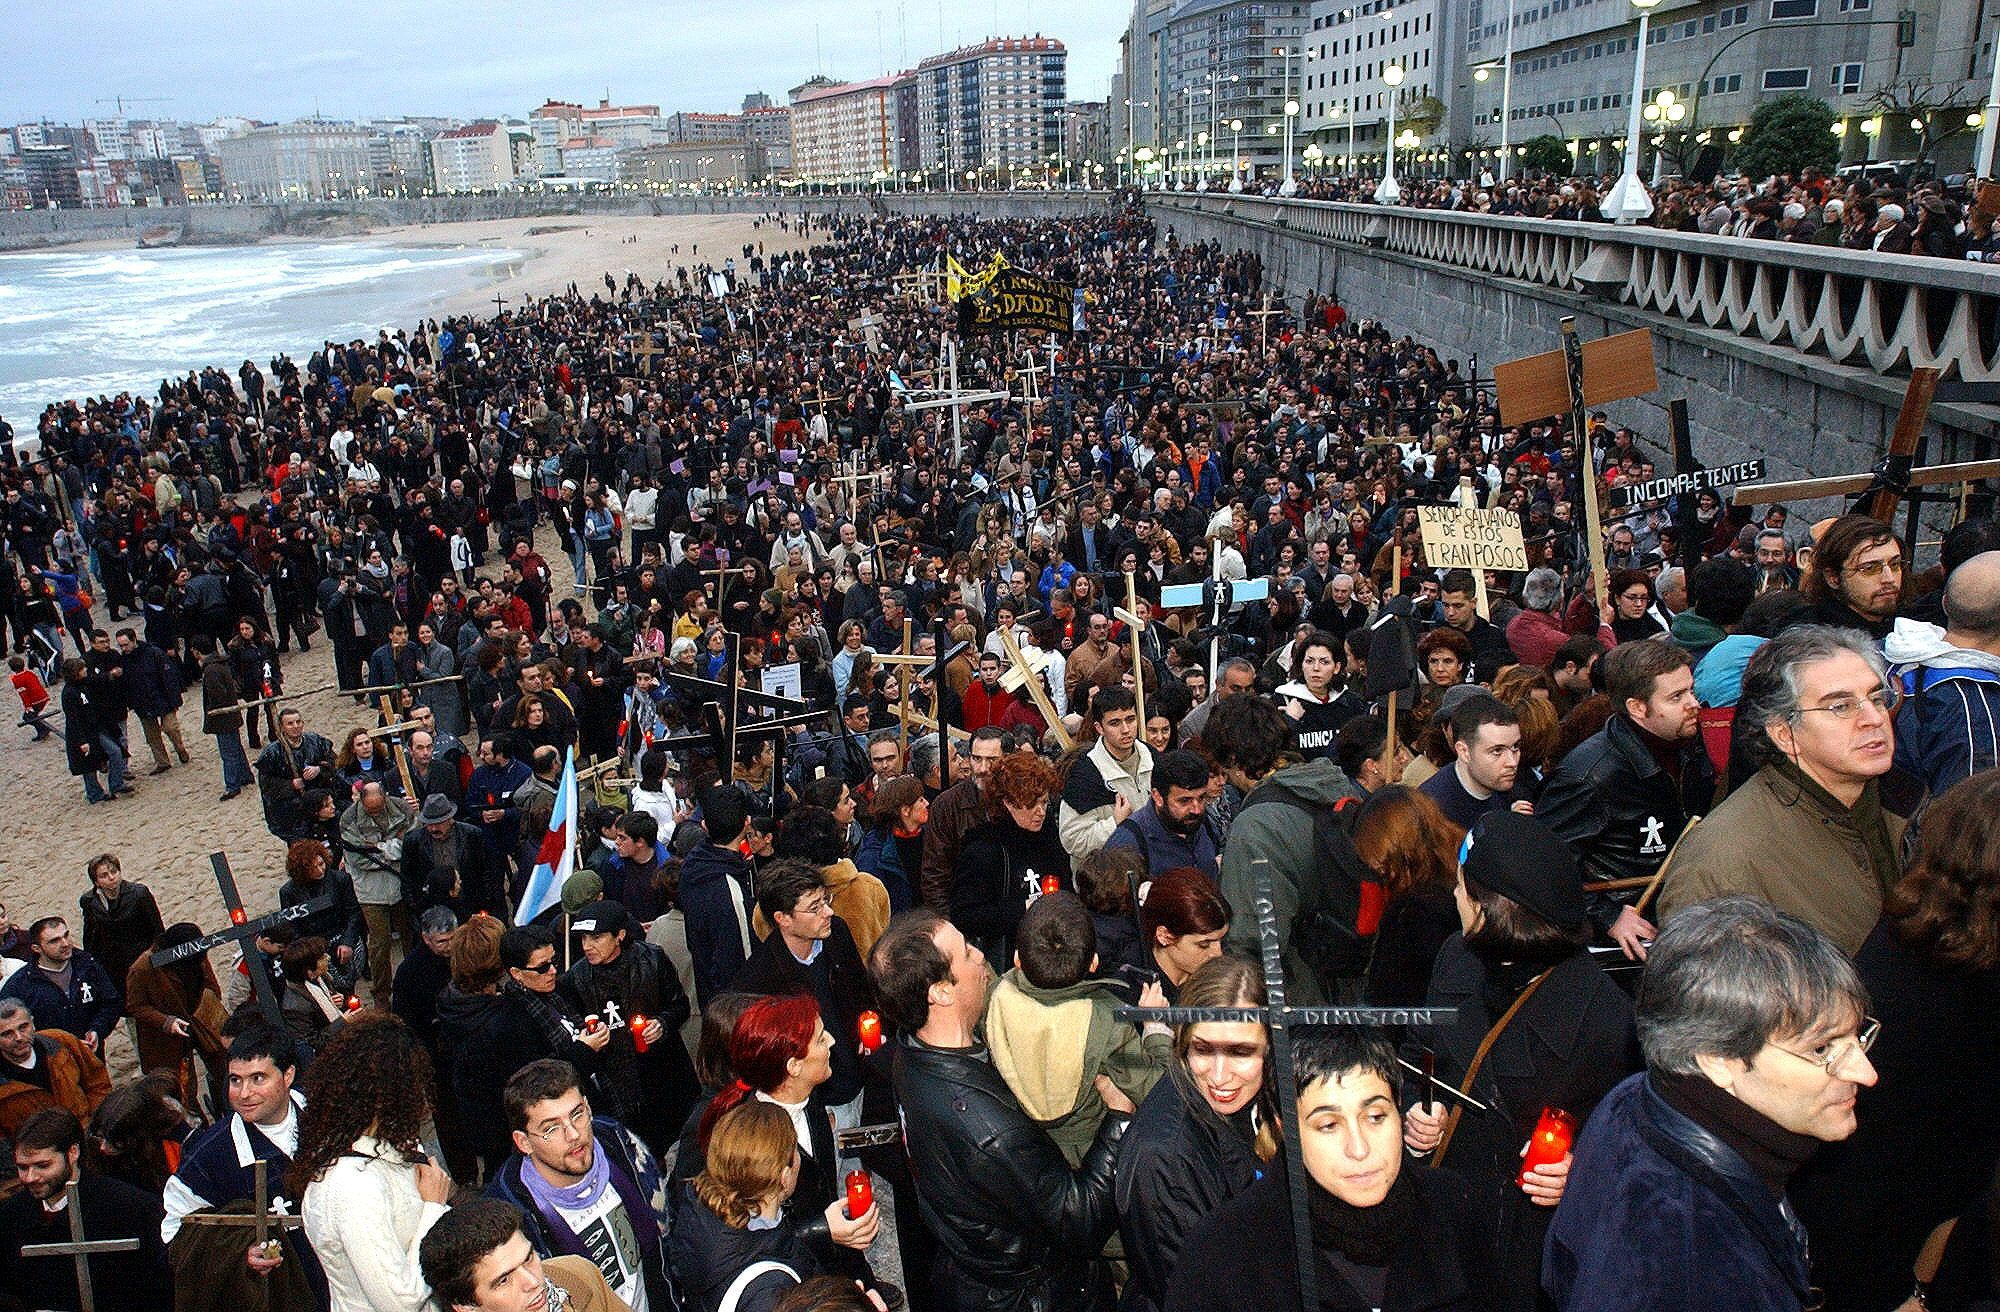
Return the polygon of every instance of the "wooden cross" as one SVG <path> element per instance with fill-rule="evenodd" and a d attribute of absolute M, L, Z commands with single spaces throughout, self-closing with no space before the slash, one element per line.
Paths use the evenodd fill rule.
<path fill-rule="evenodd" d="M 1648 394 L 1658 387 L 1650 331 L 1641 329 L 1584 343 L 1578 335 L 1573 315 L 1561 319 L 1562 349 L 1496 365 L 1493 373 L 1501 423 L 1510 427 L 1562 414 L 1569 418 L 1581 466 L 1586 541 L 1594 591 L 1601 610 L 1608 602 L 1608 580 L 1604 568 L 1603 539 L 1595 457 L 1587 422 L 1586 407 Z"/>
<path fill-rule="evenodd" d="M 1269 1028 L 1272 1063 L 1277 1077 L 1294 1245 L 1299 1256 L 1297 1278 L 1303 1308 L 1318 1308 L 1316 1247 L 1309 1210 L 1307 1181 L 1297 1109 L 1300 1094 L 1292 1052 L 1292 1028 L 1335 1025 L 1369 1027 L 1441 1027 L 1454 1022 L 1457 1008 L 1295 1007 L 1287 1004 L 1288 991 L 1268 858 L 1253 859 L 1253 906 L 1258 919 L 1267 1004 L 1263 1007 L 1204 1008 L 1184 1007 L 1149 1008 L 1118 1007 L 1114 1018 L 1139 1026 L 1151 1021 L 1173 1025 L 1219 1022 L 1263 1024 Z M 1439 1083 L 1438 1089 L 1457 1094 Z"/>
<path fill-rule="evenodd" d="M 1268 349 L 1268 334 L 1269 318 L 1275 315 L 1282 316 L 1288 312 L 1284 307 L 1272 308 L 1270 292 L 1266 291 L 1263 296 L 1263 308 L 1245 312 L 1247 316 L 1260 318 L 1260 349 Z"/>
<path fill-rule="evenodd" d="M 826 713 L 801 700 L 776 695 L 741 686 L 740 637 L 732 631 L 725 632 L 727 679 L 715 681 L 668 668 L 661 677 L 675 686 L 708 696 L 703 706 L 712 719 L 708 731 L 656 739 L 652 747 L 666 751 L 707 746 L 717 760 L 721 780 L 728 783 L 732 777 L 737 743 L 743 737 L 775 735 L 778 757 L 773 770 L 774 778 L 783 778 L 783 731 L 798 725 L 822 722 Z M 778 710 L 778 716 L 743 720 L 743 704 Z"/>
<path fill-rule="evenodd" d="M 149 962 L 158 969 L 204 954 L 214 947 L 233 942 L 239 946 L 261 1011 L 275 1030 L 285 1032 L 284 1016 L 265 961 L 254 940 L 276 926 L 304 919 L 330 907 L 334 901 L 331 893 L 274 912 L 252 921 L 247 915 L 225 853 L 211 852 L 211 867 L 231 926 L 187 943 L 153 952 Z"/>
<path fill-rule="evenodd" d="M 1470 569 L 1475 585 L 1475 603 L 1477 616 L 1490 621 L 1491 615 L 1484 567 Z M 1472 478 L 1468 476 L 1461 476 L 1458 486 L 1461 509 L 1468 510 L 1479 509 Z"/>
<path fill-rule="evenodd" d="M 847 326 L 850 331 L 861 335 L 865 341 L 867 350 L 872 354 L 881 350 L 881 332 L 884 322 L 870 310 L 865 310 L 861 316 L 848 322 Z"/>
<path fill-rule="evenodd" d="M 104 1240 L 90 1240 L 86 1237 L 78 1182 L 73 1177 L 65 1187 L 65 1206 L 71 1242 L 27 1245 L 20 1249 L 21 1257 L 70 1257 L 74 1263 L 77 1288 L 81 1312 L 95 1312 L 94 1289 L 89 1264 L 90 1255 L 138 1251 L 141 1245 L 139 1238 Z"/>
<path fill-rule="evenodd" d="M 421 805 L 422 800 L 409 767 L 406 745 L 393 735 L 387 739 L 386 745 L 396 766 L 405 791 L 405 797 L 409 799 L 412 805 Z M 396 718 L 392 694 L 385 693 L 380 696 L 379 705 L 384 718 L 394 723 Z"/>
<path fill-rule="evenodd" d="M 1126 586 L 1126 603 L 1124 607 L 1113 607 L 1113 616 L 1126 624 L 1131 639 L 1134 680 L 1134 695 L 1141 733 L 1143 734 L 1146 722 L 1144 679 L 1145 664 L 1142 649 L 1142 634 L 1149 626 L 1149 622 L 1138 615 L 1138 597 L 1135 574 L 1128 571 L 1123 574 Z"/>
<path fill-rule="evenodd" d="M 259 1157 L 253 1163 L 253 1187 L 252 1212 L 246 1213 L 197 1212 L 182 1218 L 182 1225 L 225 1227 L 248 1226 L 254 1229 L 254 1243 L 263 1255 L 270 1256 L 271 1228 L 296 1229 L 304 1227 L 303 1218 L 288 1211 L 282 1197 L 278 1202 L 277 1210 L 272 1210 L 269 1193 L 268 1163 Z"/>
<path fill-rule="evenodd" d="M 641 371 L 648 377 L 652 371 L 652 361 L 655 356 L 663 353 L 664 349 L 655 342 L 651 333 L 647 332 L 640 335 L 639 344 L 633 348 L 633 353 L 641 358 Z"/>
<path fill-rule="evenodd" d="M 1917 524 L 1924 488 L 1963 484 L 2000 475 L 2000 460 L 1985 460 L 1933 466 L 1920 466 L 1923 430 L 1939 379 L 1937 369 L 1914 367 L 1883 462 L 1868 473 L 1834 476 L 1737 488 L 1731 500 L 1737 506 L 1756 506 L 1787 500 L 1842 495 L 1863 494 L 1855 510 L 1890 524 L 1900 499 L 1907 494 L 1910 500 L 1904 537 L 1906 557 L 1913 555 Z"/>
<path fill-rule="evenodd" d="M 1026 380 L 1026 394 L 1019 399 L 1032 403 L 1042 401 L 1038 380 L 1039 376 L 1050 371 L 1035 363 L 1033 357 L 1029 356 L 1029 363 L 1014 370 L 1015 376 Z"/>
<path fill-rule="evenodd" d="M 1012 667 L 1002 677 L 1002 686 L 1010 691 L 1025 690 L 1058 738 L 1065 750 L 1074 746 L 1074 741 L 1056 711 L 1043 684 L 1042 675 L 1052 662 L 1048 653 L 1038 650 L 1032 660 L 1023 653 L 1011 633 L 1005 629 L 997 629 Z"/>
<path fill-rule="evenodd" d="M 505 306 L 509 303 L 506 299 L 497 293 L 492 302 L 496 305 L 496 317 L 504 311 Z"/>

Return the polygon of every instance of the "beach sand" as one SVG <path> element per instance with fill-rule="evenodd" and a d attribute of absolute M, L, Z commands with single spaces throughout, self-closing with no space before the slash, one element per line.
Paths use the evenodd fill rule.
<path fill-rule="evenodd" d="M 584 296 L 604 292 L 603 275 L 609 271 L 621 284 L 629 270 L 650 282 L 705 262 L 719 268 L 731 256 L 743 270 L 742 246 L 762 242 L 765 254 L 804 249 L 808 244 L 795 230 L 789 232 L 768 221 L 758 228 L 756 215 L 717 215 L 616 216 L 586 215 L 494 220 L 442 225 L 415 225 L 381 228 L 353 240 L 391 246 L 513 249 L 526 253 L 503 281 L 482 293 L 466 292 L 447 299 L 440 308 L 447 314 L 491 312 L 494 293 L 510 299 L 559 294 L 573 283 Z"/>

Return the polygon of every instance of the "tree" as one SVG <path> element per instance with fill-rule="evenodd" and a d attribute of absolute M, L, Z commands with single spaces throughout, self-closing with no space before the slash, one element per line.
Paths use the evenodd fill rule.
<path fill-rule="evenodd" d="M 1575 172 L 1575 160 L 1562 139 L 1551 134 L 1541 134 L 1524 143 L 1526 154 L 1519 159 L 1525 170 L 1541 173 L 1568 176 Z"/>
<path fill-rule="evenodd" d="M 1977 104 L 1959 88 L 1943 89 L 1915 78 L 1887 83 L 1871 95 L 1870 103 L 1882 122 L 1885 136 L 1907 127 L 1917 140 L 1910 174 L 1917 179 L 1926 176 L 1925 165 L 1940 144 L 1967 131 L 1966 111 Z"/>
<path fill-rule="evenodd" d="M 1399 106 L 1397 112 L 1399 131 L 1406 128 L 1420 138 L 1427 138 L 1435 133 L 1445 118 L 1446 108 L 1436 96 L 1420 95 Z"/>
<path fill-rule="evenodd" d="M 1835 118 L 1832 108 L 1824 101 L 1807 94 L 1794 92 L 1780 95 L 1757 106 L 1735 153 L 1735 163 L 1747 177 L 1759 179 L 1778 173 L 1796 173 L 1807 167 L 1831 169 L 1838 160 L 1838 143 L 1830 131 Z"/>

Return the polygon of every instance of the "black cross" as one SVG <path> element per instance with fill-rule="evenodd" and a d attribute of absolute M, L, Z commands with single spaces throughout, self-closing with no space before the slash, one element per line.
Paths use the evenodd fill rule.
<path fill-rule="evenodd" d="M 709 731 L 654 740 L 653 747 L 664 750 L 708 746 L 716 757 L 722 782 L 733 779 L 735 747 L 739 738 L 775 735 L 774 781 L 783 779 L 784 731 L 799 725 L 824 721 L 825 711 L 812 709 L 807 702 L 740 686 L 740 637 L 733 632 L 725 632 L 727 681 L 712 680 L 667 668 L 661 677 L 677 686 L 710 694 L 712 699 L 703 704 L 710 717 Z M 741 713 L 744 703 L 781 712 L 776 716 L 745 720 Z"/>
<path fill-rule="evenodd" d="M 1291 1026 L 1348 1025 L 1369 1027 L 1442 1025 L 1455 1021 L 1457 1008 L 1289 1007 L 1268 860 L 1261 857 L 1252 862 L 1255 874 L 1254 907 L 1258 920 L 1267 1005 L 1261 1008 L 1117 1008 L 1115 1017 L 1138 1025 L 1150 1021 L 1174 1025 L 1209 1021 L 1266 1024 L 1270 1030 L 1272 1055 L 1280 1097 L 1279 1120 L 1283 1129 L 1294 1241 L 1297 1249 L 1301 1308 L 1318 1308 L 1316 1264 L 1297 1111 L 1299 1093 L 1292 1056 Z"/>
<path fill-rule="evenodd" d="M 165 948 L 151 954 L 150 963 L 160 969 L 233 941 L 239 945 L 261 1010 L 276 1031 L 285 1032 L 282 1009 L 261 950 L 256 947 L 255 938 L 276 926 L 304 919 L 332 906 L 333 899 L 330 893 L 253 920 L 248 918 L 225 853 L 215 851 L 209 856 L 231 927 L 174 947 Z"/>
<path fill-rule="evenodd" d="M 496 294 L 492 301 L 496 306 L 496 315 L 500 313 L 504 313 L 504 307 L 509 303 L 500 295 Z"/>

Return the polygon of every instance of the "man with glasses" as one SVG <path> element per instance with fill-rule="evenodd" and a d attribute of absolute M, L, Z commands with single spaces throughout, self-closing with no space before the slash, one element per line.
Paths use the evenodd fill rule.
<path fill-rule="evenodd" d="M 1736 714 L 1737 754 L 1755 772 L 1687 836 L 1665 875 L 1657 905 L 1667 921 L 1694 903 L 1723 894 L 1753 894 L 1812 925 L 1851 955 L 1858 951 L 1881 915 L 1883 893 L 1901 878 L 1900 850 L 1907 819 L 1923 796 L 1922 782 L 1892 769 L 1895 749 L 1894 715 L 1901 698 L 1873 641 L 1853 628 L 1810 624 L 1788 629 L 1756 652 L 1746 668 Z"/>
<path fill-rule="evenodd" d="M 1560 1312 L 1613 1308 L 1633 1312 L 1695 1307 L 1793 1309 L 1819 1305 L 1810 1278 L 1804 1228 L 1786 1196 L 1787 1184 L 1822 1142 L 1844 1141 L 1856 1130 L 1856 1094 L 1878 1078 L 1867 1054 L 1881 1027 L 1866 1016 L 1866 990 L 1848 957 L 1822 933 L 1755 898 L 1729 897 L 1689 907 L 1667 924 L 1649 956 L 1637 1003 L 1636 1027 L 1648 1069 L 1624 1081 L 1598 1105 L 1577 1145 L 1566 1188 L 1549 1232 L 1542 1284 Z"/>
<path fill-rule="evenodd" d="M 1836 519 L 1821 533 L 1801 574 L 1801 589 L 1814 604 L 1803 616 L 1810 622 L 1860 630 L 1879 642 L 1888 636 L 1902 598 L 1905 569 L 1902 549 L 1889 525 L 1865 515 L 1851 514 Z"/>
<path fill-rule="evenodd" d="M 502 1097 L 515 1149 L 489 1183 L 485 1194 L 518 1207 L 524 1215 L 521 1231 L 540 1258 L 577 1255 L 591 1260 L 610 1287 L 636 1312 L 670 1312 L 674 1307 L 662 1240 L 670 1223 L 666 1187 L 656 1159 L 641 1140 L 617 1121 L 593 1114 L 575 1067 L 558 1059 L 542 1059 L 522 1067 L 506 1083 Z"/>

